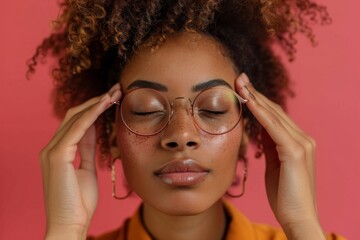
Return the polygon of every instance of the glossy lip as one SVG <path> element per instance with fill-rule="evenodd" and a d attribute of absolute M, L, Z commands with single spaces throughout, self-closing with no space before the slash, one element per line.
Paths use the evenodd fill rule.
<path fill-rule="evenodd" d="M 162 182 L 168 185 L 175 186 L 184 187 L 188 187 L 193 186 L 205 180 L 210 170 L 202 166 L 192 159 L 186 158 L 182 159 L 176 159 L 168 163 L 164 166 L 158 170 L 154 172 L 155 176 L 159 178 Z"/>

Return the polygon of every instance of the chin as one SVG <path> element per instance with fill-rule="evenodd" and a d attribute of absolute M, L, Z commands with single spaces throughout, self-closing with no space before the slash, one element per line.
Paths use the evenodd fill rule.
<path fill-rule="evenodd" d="M 171 196 L 163 196 L 160 200 L 159 198 L 148 201 L 144 200 L 144 203 L 147 204 L 161 212 L 168 215 L 177 216 L 191 216 L 200 214 L 204 212 L 210 208 L 216 203 L 220 201 L 222 196 L 217 197 L 213 196 L 209 196 L 209 194 L 205 194 L 201 195 L 199 193 L 189 192 L 179 192 L 175 194 L 171 194 Z"/>

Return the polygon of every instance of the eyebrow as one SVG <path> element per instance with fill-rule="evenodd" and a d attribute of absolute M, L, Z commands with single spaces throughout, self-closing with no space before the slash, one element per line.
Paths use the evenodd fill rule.
<path fill-rule="evenodd" d="M 165 85 L 159 83 L 146 80 L 136 80 L 130 84 L 127 88 L 127 90 L 133 89 L 136 88 L 148 88 L 164 92 L 169 90 L 168 89 Z"/>
<path fill-rule="evenodd" d="M 163 84 L 147 80 L 136 80 L 130 84 L 127 88 L 127 90 L 129 90 L 137 88 L 148 88 L 164 92 L 168 91 L 168 88 L 164 85 Z M 231 87 L 229 83 L 222 79 L 214 79 L 198 84 L 197 84 L 191 88 L 193 92 L 198 92 L 206 89 L 218 86 L 225 86 L 231 89 Z"/>
<path fill-rule="evenodd" d="M 192 91 L 194 92 L 198 92 L 206 89 L 218 86 L 225 86 L 230 88 L 231 89 L 232 89 L 230 84 L 224 80 L 222 79 L 213 79 L 202 83 L 200 83 L 192 87 Z"/>

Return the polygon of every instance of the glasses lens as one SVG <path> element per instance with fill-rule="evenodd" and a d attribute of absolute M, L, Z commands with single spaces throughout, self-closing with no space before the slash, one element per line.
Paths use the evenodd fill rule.
<path fill-rule="evenodd" d="M 224 88 L 213 88 L 205 91 L 200 94 L 195 100 L 193 110 L 194 108 L 194 117 L 196 122 L 200 128 L 209 133 L 216 134 L 221 134 L 227 132 L 231 130 L 236 126 L 240 119 L 242 110 L 241 105 L 238 99 L 232 90 Z"/>
<path fill-rule="evenodd" d="M 165 126 L 169 118 L 170 108 L 168 101 L 158 92 L 150 89 L 136 89 L 125 96 L 122 102 L 121 107 L 121 116 L 125 124 L 129 129 L 135 133 L 142 135 L 151 135 L 156 133 L 162 130 Z"/>

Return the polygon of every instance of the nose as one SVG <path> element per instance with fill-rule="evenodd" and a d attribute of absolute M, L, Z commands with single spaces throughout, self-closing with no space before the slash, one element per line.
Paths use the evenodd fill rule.
<path fill-rule="evenodd" d="M 161 146 L 165 149 L 173 151 L 183 151 L 187 149 L 195 149 L 199 147 L 201 142 L 199 131 L 192 118 L 191 113 L 191 109 L 187 107 L 186 101 L 183 101 L 183 104 L 173 104 L 173 114 L 167 126 L 164 130 L 161 140 Z"/>

